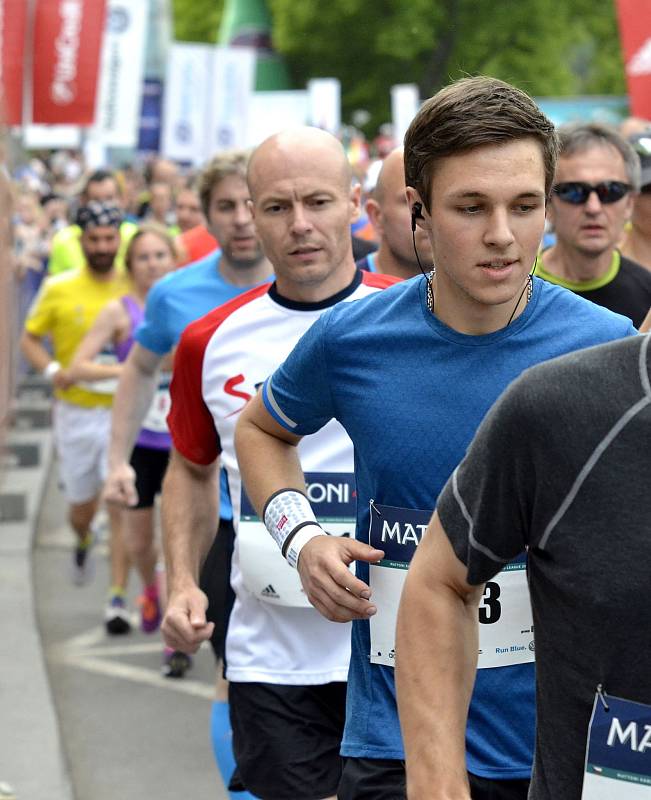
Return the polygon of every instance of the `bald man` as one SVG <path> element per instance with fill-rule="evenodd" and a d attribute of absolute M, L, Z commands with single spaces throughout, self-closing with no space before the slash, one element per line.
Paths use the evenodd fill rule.
<path fill-rule="evenodd" d="M 405 279 L 420 273 L 418 262 L 419 257 L 424 271 L 430 271 L 432 263 L 432 255 L 429 240 L 425 231 L 417 226 L 412 238 L 411 219 L 411 211 L 407 200 L 403 157 L 403 147 L 392 151 L 383 161 L 376 185 L 366 204 L 366 211 L 376 231 L 380 244 L 377 252 L 369 254 L 362 260 L 357 262 L 360 268 Z"/>
<path fill-rule="evenodd" d="M 175 361 L 169 422 L 175 448 L 163 491 L 163 519 L 170 599 L 162 629 L 169 647 L 191 653 L 212 633 L 205 616 L 208 599 L 197 586 L 201 555 L 208 552 L 216 525 L 219 462 L 226 468 L 236 531 L 231 577 L 235 598 L 226 637 L 226 660 L 234 756 L 244 788 L 263 800 L 321 800 L 335 796 L 341 770 L 339 750 L 343 730 L 351 628 L 325 620 L 307 601 L 296 572 L 287 564 L 244 494 L 234 447 L 235 423 L 250 398 L 282 362 L 301 336 L 336 304 L 357 301 L 393 283 L 392 278 L 360 272 L 354 263 L 349 228 L 359 209 L 359 187 L 351 188 L 350 168 L 341 144 L 333 136 L 315 128 L 301 128 L 267 138 L 252 155 L 248 167 L 249 205 L 263 249 L 274 268 L 276 282 L 250 291 L 190 325 L 181 338 Z M 336 422 L 313 437 L 305 437 L 298 451 L 307 479 L 306 493 L 328 518 L 330 533 L 352 535 L 354 512 L 353 455 L 351 441 Z M 258 495 L 265 487 L 249 486 Z"/>

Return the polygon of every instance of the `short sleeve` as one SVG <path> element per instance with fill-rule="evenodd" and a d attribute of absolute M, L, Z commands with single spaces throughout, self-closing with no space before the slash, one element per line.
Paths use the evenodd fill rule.
<path fill-rule="evenodd" d="M 205 349 L 201 340 L 195 333 L 196 324 L 186 329 L 181 338 L 175 355 L 172 380 L 170 385 L 171 407 L 167 420 L 174 447 L 180 454 L 193 463 L 207 465 L 215 461 L 221 451 L 218 433 L 215 428 L 213 417 L 203 399 L 202 388 L 203 361 Z"/>
<path fill-rule="evenodd" d="M 329 312 L 316 321 L 297 343 L 285 361 L 263 385 L 262 394 L 266 409 L 278 423 L 289 431 L 299 436 L 315 433 L 327 424 L 335 415 L 333 405 L 326 353 L 327 320 Z"/>
<path fill-rule="evenodd" d="M 535 480 L 535 469 L 531 459 L 535 444 L 531 421 L 535 419 L 535 408 L 529 408 L 520 378 L 500 397 L 481 424 L 465 456 L 446 484 L 438 499 L 437 514 L 457 556 L 468 568 L 467 580 L 471 584 L 483 583 L 498 573 L 505 565 L 523 552 L 528 544 Z"/>
<path fill-rule="evenodd" d="M 147 296 L 143 320 L 136 330 L 134 337 L 139 344 L 158 355 L 164 355 L 171 351 L 175 343 L 169 328 L 166 311 L 165 285 L 159 282 L 152 287 Z"/>
<path fill-rule="evenodd" d="M 29 308 L 25 323 L 25 330 L 30 334 L 41 337 L 49 334 L 54 326 L 56 307 L 56 303 L 53 297 L 53 291 L 51 281 L 46 279 L 40 289 Z"/>

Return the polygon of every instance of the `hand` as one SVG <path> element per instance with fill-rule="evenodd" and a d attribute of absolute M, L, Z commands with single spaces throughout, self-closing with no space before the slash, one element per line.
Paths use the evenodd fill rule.
<path fill-rule="evenodd" d="M 138 504 L 138 495 L 135 486 L 135 470 L 125 461 L 110 470 L 103 492 L 103 497 L 106 502 L 112 503 L 123 506 L 132 507 Z"/>
<path fill-rule="evenodd" d="M 298 570 L 303 587 L 310 601 L 323 616 L 332 621 L 347 622 L 356 619 L 367 619 L 375 614 L 377 609 L 370 601 L 371 591 L 368 585 L 354 576 L 347 567 L 354 559 L 373 563 L 378 561 L 384 556 L 383 552 L 356 540 L 344 537 L 324 536 L 317 536 L 306 543 L 301 550 L 298 563 Z"/>
<path fill-rule="evenodd" d="M 61 390 L 65 390 L 74 384 L 74 380 L 72 378 L 69 371 L 66 369 L 61 368 L 52 376 L 52 382 L 54 387 Z"/>
<path fill-rule="evenodd" d="M 214 623 L 206 621 L 206 610 L 208 606 L 207 596 L 194 584 L 183 590 L 172 592 L 169 597 L 167 606 L 161 629 L 167 646 L 185 653 L 193 654 L 197 651 L 202 643 L 210 638 L 214 629 Z"/>

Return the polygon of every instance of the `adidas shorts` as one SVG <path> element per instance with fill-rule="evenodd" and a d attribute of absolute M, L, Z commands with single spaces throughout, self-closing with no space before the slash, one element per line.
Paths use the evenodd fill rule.
<path fill-rule="evenodd" d="M 81 504 L 94 499 L 100 492 L 107 475 L 107 452 L 111 418 L 111 409 L 104 407 L 89 408 L 78 406 L 62 401 L 57 401 L 54 406 L 53 423 L 55 444 L 59 462 L 59 470 L 63 493 L 67 501 L 72 504 Z"/>
<path fill-rule="evenodd" d="M 346 684 L 342 682 L 307 686 L 285 686 L 271 684 L 230 682 L 229 687 L 229 706 L 233 740 L 233 750 L 239 776 L 247 790 L 263 800 L 319 800 L 335 795 L 341 774 L 342 761 L 339 753 L 345 717 Z"/>

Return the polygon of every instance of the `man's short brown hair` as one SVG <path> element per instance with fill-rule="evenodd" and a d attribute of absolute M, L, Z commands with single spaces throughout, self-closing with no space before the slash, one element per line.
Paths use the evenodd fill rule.
<path fill-rule="evenodd" d="M 559 146 L 553 123 L 545 116 L 526 93 L 500 80 L 483 76 L 460 79 L 442 89 L 422 105 L 408 129 L 404 141 L 404 157 L 406 184 L 417 189 L 428 212 L 430 205 L 431 185 L 434 171 L 439 160 L 452 155 L 460 154 L 481 146 L 505 143 L 530 137 L 540 142 L 544 162 L 546 194 L 551 192 Z"/>
<path fill-rule="evenodd" d="M 250 154 L 250 150 L 229 150 L 214 156 L 201 172 L 197 182 L 197 187 L 203 212 L 207 219 L 209 210 L 213 188 L 225 178 L 231 175 L 237 175 L 246 181 L 246 172 Z"/>

